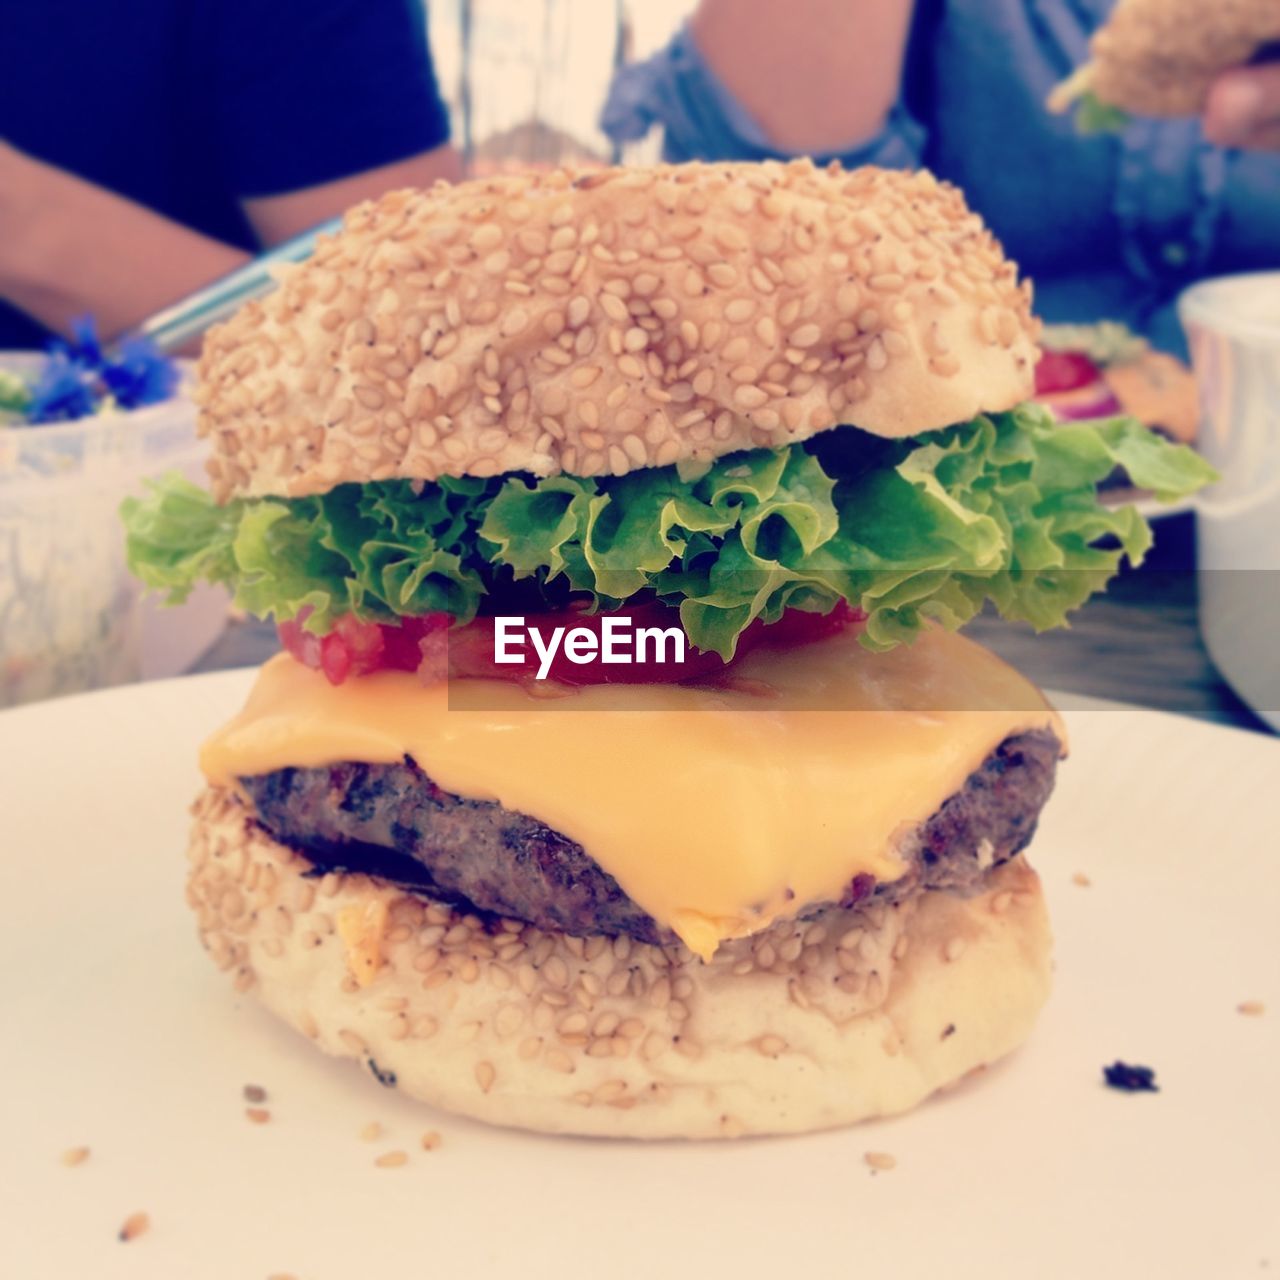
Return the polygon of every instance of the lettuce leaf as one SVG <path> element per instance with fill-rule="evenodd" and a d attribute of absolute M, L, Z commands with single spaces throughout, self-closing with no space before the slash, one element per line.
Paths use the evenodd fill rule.
<path fill-rule="evenodd" d="M 693 645 L 730 657 L 743 630 L 758 617 L 774 622 L 788 607 L 826 613 L 843 599 L 868 614 L 862 643 L 879 650 L 909 642 L 928 620 L 959 628 L 990 601 L 1004 616 L 1043 629 L 1065 624 L 1067 614 L 1104 586 L 1125 557 L 1137 565 L 1151 544 L 1150 529 L 1134 509 L 1099 504 L 1096 487 L 1117 465 L 1163 500 L 1177 499 L 1213 479 L 1212 468 L 1190 449 L 1168 444 L 1128 417 L 1060 425 L 1040 407 L 1028 405 L 912 440 L 886 441 L 846 426 L 790 448 L 733 454 L 683 479 L 676 468 L 641 470 L 619 478 L 531 477 L 445 479 L 425 487 L 404 480 L 342 486 L 318 498 L 238 500 L 219 508 L 206 493 L 178 477 L 167 478 L 124 506 L 129 566 L 147 587 L 179 603 L 199 579 L 228 584 L 241 608 L 285 620 L 308 609 L 307 628 L 322 634 L 345 612 L 376 622 L 441 610 L 465 623 L 484 607 L 532 611 L 578 596 L 597 609 L 655 597 L 677 607 Z"/>
<path fill-rule="evenodd" d="M 1132 121 L 1131 115 L 1123 109 L 1103 101 L 1093 91 L 1089 90 L 1081 94 L 1077 102 L 1076 125 L 1078 131 L 1083 134 L 1099 134 L 1120 132 Z"/>

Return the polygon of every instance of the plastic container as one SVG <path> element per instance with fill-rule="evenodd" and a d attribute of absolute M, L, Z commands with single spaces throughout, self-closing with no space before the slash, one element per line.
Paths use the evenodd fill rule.
<path fill-rule="evenodd" d="M 144 478 L 177 469 L 200 481 L 206 445 L 195 437 L 195 409 L 188 396 L 182 394 L 163 404 L 56 425 L 0 428 L 0 707 L 147 678 L 173 674 L 185 668 L 215 639 L 225 622 L 226 596 L 207 590 L 181 609 L 161 611 L 142 603 L 140 588 L 124 567 L 124 533 L 117 513 L 123 497 L 139 492 Z M 32 377 L 43 358 L 35 353 L 0 353 L 0 368 Z"/>
<path fill-rule="evenodd" d="M 1280 731 L 1280 285 L 1280 271 L 1219 278 L 1192 286 L 1179 300 L 1180 315 L 1189 338 L 1204 418 L 1198 446 L 1223 477 L 1197 500 L 1198 562 L 1201 628 L 1212 659 L 1243 699 L 1263 718 Z"/>

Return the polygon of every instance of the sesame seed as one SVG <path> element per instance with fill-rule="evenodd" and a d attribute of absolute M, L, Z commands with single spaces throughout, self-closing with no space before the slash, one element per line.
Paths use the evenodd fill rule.
<path fill-rule="evenodd" d="M 1089 877 L 1084 872 L 1075 872 L 1072 877 L 1073 884 L 1082 887 L 1090 887 L 1092 883 Z"/>
<path fill-rule="evenodd" d="M 150 1227 L 149 1215 L 145 1212 L 139 1211 L 130 1215 L 125 1219 L 118 1232 L 118 1239 L 122 1242 L 130 1242 L 147 1232 Z"/>
<path fill-rule="evenodd" d="M 90 1154 L 90 1148 L 86 1146 L 70 1147 L 62 1153 L 61 1162 L 64 1166 L 75 1167 L 85 1162 Z"/>
<path fill-rule="evenodd" d="M 264 1108 L 256 1107 L 250 1107 L 245 1110 L 246 1117 L 252 1122 L 259 1125 L 268 1123 L 271 1119 L 271 1115 L 270 1111 Z"/>
<path fill-rule="evenodd" d="M 1237 1006 L 1237 1012 L 1243 1015 L 1253 1017 L 1259 1017 L 1265 1014 L 1266 1007 L 1264 1002 L 1257 1000 L 1249 1000 L 1241 1002 Z"/>
<path fill-rule="evenodd" d="M 366 1124 L 359 1132 L 360 1141 L 371 1142 L 375 1141 L 382 1136 L 384 1130 L 382 1125 L 379 1122 L 373 1121 Z"/>
<path fill-rule="evenodd" d="M 442 1135 L 437 1131 L 432 1130 L 424 1133 L 421 1138 L 421 1146 L 423 1150 L 430 1151 L 438 1149 L 442 1143 Z"/>
<path fill-rule="evenodd" d="M 407 1165 L 409 1157 L 404 1150 L 392 1150 L 379 1155 L 374 1159 L 373 1164 L 379 1168 L 398 1168 Z"/>
<path fill-rule="evenodd" d="M 566 1074 L 573 1073 L 575 1069 L 572 1059 L 564 1050 L 550 1046 L 545 1052 L 544 1059 L 547 1066 L 556 1071 Z"/>
<path fill-rule="evenodd" d="M 864 1154 L 864 1162 L 874 1171 L 889 1171 L 895 1169 L 898 1162 L 893 1155 L 885 1152 L 869 1151 Z"/>

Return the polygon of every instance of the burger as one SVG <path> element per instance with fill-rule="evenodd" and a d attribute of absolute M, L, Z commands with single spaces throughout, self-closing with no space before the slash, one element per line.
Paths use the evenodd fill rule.
<path fill-rule="evenodd" d="M 1109 19 L 1095 34 L 1090 45 L 1091 60 L 1055 89 L 1047 102 L 1051 110 L 1062 112 L 1076 106 L 1078 123 L 1086 132 L 1122 128 L 1132 116 L 1185 117 L 1203 114 L 1214 80 L 1225 70 L 1255 61 L 1280 39 L 1280 7 L 1272 0 L 1224 0 L 1212 5 L 1199 0 L 1119 0 Z"/>
<path fill-rule="evenodd" d="M 1027 1034 L 1049 988 L 1050 936 L 1040 884 L 1023 857 L 1065 745 L 1061 722 L 1034 686 L 955 630 L 986 604 L 1037 627 L 1054 626 L 1150 542 L 1136 512 L 1099 506 L 1095 485 L 1117 465 L 1168 498 L 1202 483 L 1205 464 L 1126 419 L 1062 425 L 1029 404 L 1037 355 L 1029 290 L 958 192 L 930 176 L 794 162 L 561 172 L 401 192 L 362 206 L 270 295 L 209 335 L 199 366 L 201 429 L 211 442 L 211 494 L 174 477 L 126 507 L 130 561 L 146 585 L 178 601 L 197 579 L 229 584 L 243 608 L 277 620 L 284 650 L 264 666 L 244 708 L 203 746 L 186 892 L 213 962 L 326 1052 L 360 1060 L 380 1081 L 454 1112 L 540 1131 L 651 1138 L 804 1131 L 901 1111 L 1012 1050 Z"/>

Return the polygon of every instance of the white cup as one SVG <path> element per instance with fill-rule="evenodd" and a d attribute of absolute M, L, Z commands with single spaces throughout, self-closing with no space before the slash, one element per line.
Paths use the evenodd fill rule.
<path fill-rule="evenodd" d="M 1233 276 L 1204 281 L 1185 291 L 1179 302 L 1179 313 L 1189 339 L 1203 411 L 1199 448 L 1222 477 L 1197 499 L 1200 623 L 1208 651 L 1225 678 L 1258 714 L 1280 730 L 1280 271 Z"/>

